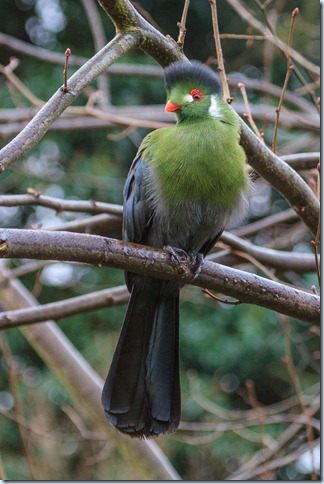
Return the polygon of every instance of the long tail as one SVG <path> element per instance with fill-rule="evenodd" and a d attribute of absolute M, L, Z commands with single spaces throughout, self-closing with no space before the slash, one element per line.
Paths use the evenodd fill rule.
<path fill-rule="evenodd" d="M 120 431 L 134 437 L 152 437 L 161 434 L 175 431 L 179 425 L 180 415 L 179 353 L 179 293 L 170 296 L 155 290 L 145 291 L 134 284 L 120 337 L 104 387 L 102 395 L 102 400 L 107 420 Z"/>

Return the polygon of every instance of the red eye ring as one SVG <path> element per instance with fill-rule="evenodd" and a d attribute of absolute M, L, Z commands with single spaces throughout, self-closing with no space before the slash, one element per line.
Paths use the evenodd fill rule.
<path fill-rule="evenodd" d="M 193 89 L 190 94 L 191 94 L 192 97 L 195 102 L 198 101 L 199 101 L 204 98 L 204 95 L 197 89 Z"/>

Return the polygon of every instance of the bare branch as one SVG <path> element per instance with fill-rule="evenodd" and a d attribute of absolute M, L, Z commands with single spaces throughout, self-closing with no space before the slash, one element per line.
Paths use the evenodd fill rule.
<path fill-rule="evenodd" d="M 305 453 L 309 451 L 310 448 L 309 443 L 300 447 L 295 451 L 285 456 L 272 460 L 265 464 L 257 467 L 250 471 L 245 472 L 240 474 L 235 474 L 232 478 L 231 476 L 227 477 L 227 480 L 249 480 L 252 478 L 270 470 L 274 470 L 287 465 L 295 461 Z M 316 439 L 311 446 L 312 450 L 313 448 L 320 444 L 320 439 Z"/>
<path fill-rule="evenodd" d="M 279 121 L 281 109 L 283 105 L 284 97 L 287 90 L 288 84 L 292 71 L 294 67 L 291 63 L 290 55 L 288 51 L 287 58 L 287 69 L 281 96 L 280 97 L 279 104 L 276 110 L 277 115 L 275 124 L 274 129 L 273 141 L 272 146 L 272 151 L 276 153 L 277 137 L 279 125 Z M 298 9 L 295 9 L 292 14 L 290 27 L 288 41 L 288 47 L 291 48 L 293 35 L 294 26 L 296 18 L 295 12 L 296 10 L 298 14 Z"/>
<path fill-rule="evenodd" d="M 5 258 L 22 258 L 60 260 L 79 262 L 103 266 L 108 266 L 163 279 L 174 280 L 220 292 L 245 302 L 262 306 L 290 316 L 310 322 L 318 322 L 320 312 L 318 296 L 245 272 L 205 261 L 200 275 L 196 278 L 188 265 L 173 263 L 167 251 L 92 235 L 63 232 L 35 231 L 30 230 L 0 229 L 0 257 Z"/>
<path fill-rule="evenodd" d="M 212 21 L 214 37 L 216 49 L 218 69 L 221 81 L 222 88 L 222 92 L 223 96 L 227 103 L 231 103 L 233 99 L 232 97 L 231 99 L 228 83 L 226 76 L 221 44 L 219 32 L 217 8 L 216 0 L 209 0 L 212 16 Z"/>
<path fill-rule="evenodd" d="M 29 205 L 46 207 L 55 210 L 58 214 L 64 211 L 81 212 L 96 214 L 104 213 L 117 215 L 121 216 L 123 212 L 123 209 L 121 205 L 110 204 L 93 200 L 86 201 L 82 200 L 68 200 L 51 197 L 35 193 L 36 194 L 16 195 L 0 195 L 0 206 L 5 206 L 9 207 L 18 206 L 25 206 Z"/>
<path fill-rule="evenodd" d="M 107 307 L 123 305 L 128 302 L 129 296 L 126 286 L 121 286 L 108 289 L 60 301 L 24 309 L 19 309 L 6 312 L 0 312 L 0 329 L 5 329 L 49 320 L 50 319 L 61 319 L 72 315 L 95 310 Z"/>
<path fill-rule="evenodd" d="M 246 109 L 246 113 L 242 114 L 248 121 L 251 127 L 258 138 L 262 141 L 264 142 L 263 137 L 255 123 L 253 119 L 253 118 L 248 100 L 248 99 L 244 83 L 240 82 L 239 84 L 238 82 L 238 86 L 241 91 L 244 102 Z"/>
<path fill-rule="evenodd" d="M 136 111 L 132 106 L 123 107 L 116 107 L 110 106 L 108 111 L 87 106 L 73 107 L 67 109 L 50 127 L 51 130 L 58 131 L 82 130 L 95 129 L 102 127 L 108 127 L 120 124 L 128 126 L 145 127 L 151 129 L 155 129 L 161 127 L 171 126 L 174 121 L 171 114 L 165 112 L 162 105 L 145 105 L 143 106 L 136 106 Z M 33 115 L 39 112 L 34 108 L 26 109 L 20 108 L 19 110 L 13 109 L 4 109 L 0 110 L 0 133 L 4 138 L 19 132 L 26 127 L 26 122 L 16 122 L 17 120 L 30 121 Z M 305 129 L 306 124 L 309 131 L 320 132 L 320 126 L 314 114 L 308 113 L 303 113 L 303 117 L 296 117 L 295 112 L 289 111 L 283 111 L 281 115 L 281 124 L 283 128 L 290 129 Z M 260 122 L 274 123 L 275 119 L 275 111 L 269 111 L 268 105 L 259 104 L 250 106 L 252 115 L 254 119 Z M 244 104 L 236 101 L 232 104 L 238 114 L 244 115 L 245 109 Z"/>
<path fill-rule="evenodd" d="M 282 156 L 281 159 L 287 163 L 293 168 L 297 171 L 298 170 L 307 170 L 316 168 L 320 159 L 320 152 L 311 152 L 309 153 L 302 153 L 287 155 Z"/>
<path fill-rule="evenodd" d="M 176 24 L 179 28 L 179 34 L 178 38 L 177 43 L 182 50 L 184 46 L 184 42 L 187 30 L 186 29 L 186 22 L 190 1 L 191 0 L 185 0 L 184 6 L 182 14 L 181 21 Z"/>
<path fill-rule="evenodd" d="M 98 10 L 97 2 L 94 0 L 81 0 L 84 9 L 88 19 L 89 26 L 91 31 L 95 49 L 96 53 L 97 52 L 104 47 L 107 41 Z M 103 109 L 109 104 L 110 97 L 108 80 L 105 75 L 101 75 L 98 79 L 98 86 L 103 95 L 99 98 L 99 103 Z"/>
<path fill-rule="evenodd" d="M 316 266 L 314 258 L 312 254 L 291 252 L 268 249 L 264 247 L 259 247 L 228 232 L 224 232 L 222 235 L 221 240 L 234 249 L 243 251 L 252 256 L 264 264 L 277 269 L 281 271 L 292 270 L 299 272 L 311 272 L 316 270 Z"/>
<path fill-rule="evenodd" d="M 140 35 L 141 39 L 139 45 L 140 48 L 155 60 L 163 67 L 167 67 L 170 63 L 181 59 L 185 61 L 188 60 L 183 54 L 181 49 L 175 41 L 169 37 L 164 36 L 140 15 L 128 0 L 98 0 L 98 1 L 115 26 L 117 34 L 121 33 L 136 34 Z"/>
<path fill-rule="evenodd" d="M 298 217 L 296 213 L 293 209 L 288 209 L 284 211 L 274 214 L 256 221 L 257 222 L 252 222 L 235 229 L 231 230 L 231 233 L 235 235 L 240 237 L 245 236 L 249 236 L 277 224 L 285 223 L 296 220 Z"/>

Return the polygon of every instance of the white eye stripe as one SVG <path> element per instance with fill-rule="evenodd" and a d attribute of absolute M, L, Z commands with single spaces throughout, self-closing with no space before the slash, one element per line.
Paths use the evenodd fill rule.
<path fill-rule="evenodd" d="M 222 115 L 221 114 L 218 104 L 217 99 L 215 95 L 210 95 L 211 103 L 208 111 L 211 116 L 217 118 L 218 118 Z"/>
<path fill-rule="evenodd" d="M 190 103 L 194 101 L 193 97 L 189 94 L 184 96 L 184 100 L 185 102 L 189 102 Z"/>

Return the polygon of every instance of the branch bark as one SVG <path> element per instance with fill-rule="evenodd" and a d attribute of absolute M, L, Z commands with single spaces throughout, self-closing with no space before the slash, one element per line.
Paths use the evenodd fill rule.
<path fill-rule="evenodd" d="M 79 220 L 61 224 L 57 227 L 52 228 L 49 230 L 80 231 L 85 227 L 89 230 L 98 221 L 99 225 L 114 226 L 121 226 L 123 209 L 121 205 L 117 205 L 100 202 L 93 200 L 88 201 L 76 200 L 63 200 L 36 193 L 34 195 L 30 194 L 24 195 L 8 195 L 0 196 L 0 206 L 8 206 L 8 207 L 29 205 L 42 206 L 53 209 L 57 212 L 70 211 L 98 214 L 111 214 L 106 218 Z M 234 249 L 242 250 L 255 258 L 262 263 L 282 271 L 291 270 L 298 272 L 309 272 L 316 271 L 316 268 L 314 256 L 310 254 L 275 250 L 259 247 L 238 237 L 236 233 L 232 234 L 226 231 L 221 235 L 221 240 Z M 255 223 L 258 232 L 262 228 L 267 225 L 264 219 L 259 223 Z M 209 260 L 214 260 L 219 263 L 217 253 L 208 257 Z M 243 226 L 237 231 L 246 234 Z M 278 215 L 276 215 L 275 220 L 278 220 Z M 284 216 L 282 220 L 286 220 Z"/>
<path fill-rule="evenodd" d="M 45 259 L 80 262 L 102 266 L 108 266 L 163 279 L 175 280 L 216 291 L 235 298 L 243 302 L 262 306 L 298 319 L 318 324 L 320 315 L 320 300 L 318 296 L 245 272 L 210 262 L 205 261 L 199 276 L 195 277 L 188 264 L 173 263 L 167 251 L 125 242 L 113 239 L 85 234 L 77 234 L 66 232 L 56 232 L 12 229 L 1 229 L 0 234 L 0 257 L 5 258 L 18 258 Z"/>
<path fill-rule="evenodd" d="M 243 252 L 250 255 L 263 264 L 278 269 L 280 272 L 290 270 L 298 272 L 315 272 L 316 268 L 315 259 L 313 254 L 275 250 L 264 247 L 259 247 L 254 244 L 243 239 L 235 235 L 225 231 L 222 235 L 221 240 L 232 248 Z"/>
<path fill-rule="evenodd" d="M 129 293 L 125 285 L 117 287 L 111 289 L 107 289 L 55 302 L 24 309 L 19 309 L 0 313 L 0 329 L 7 329 L 19 326 L 26 325 L 53 319 L 57 320 L 62 318 L 81 313 L 109 307 L 123 305 L 127 303 L 129 299 Z"/>

